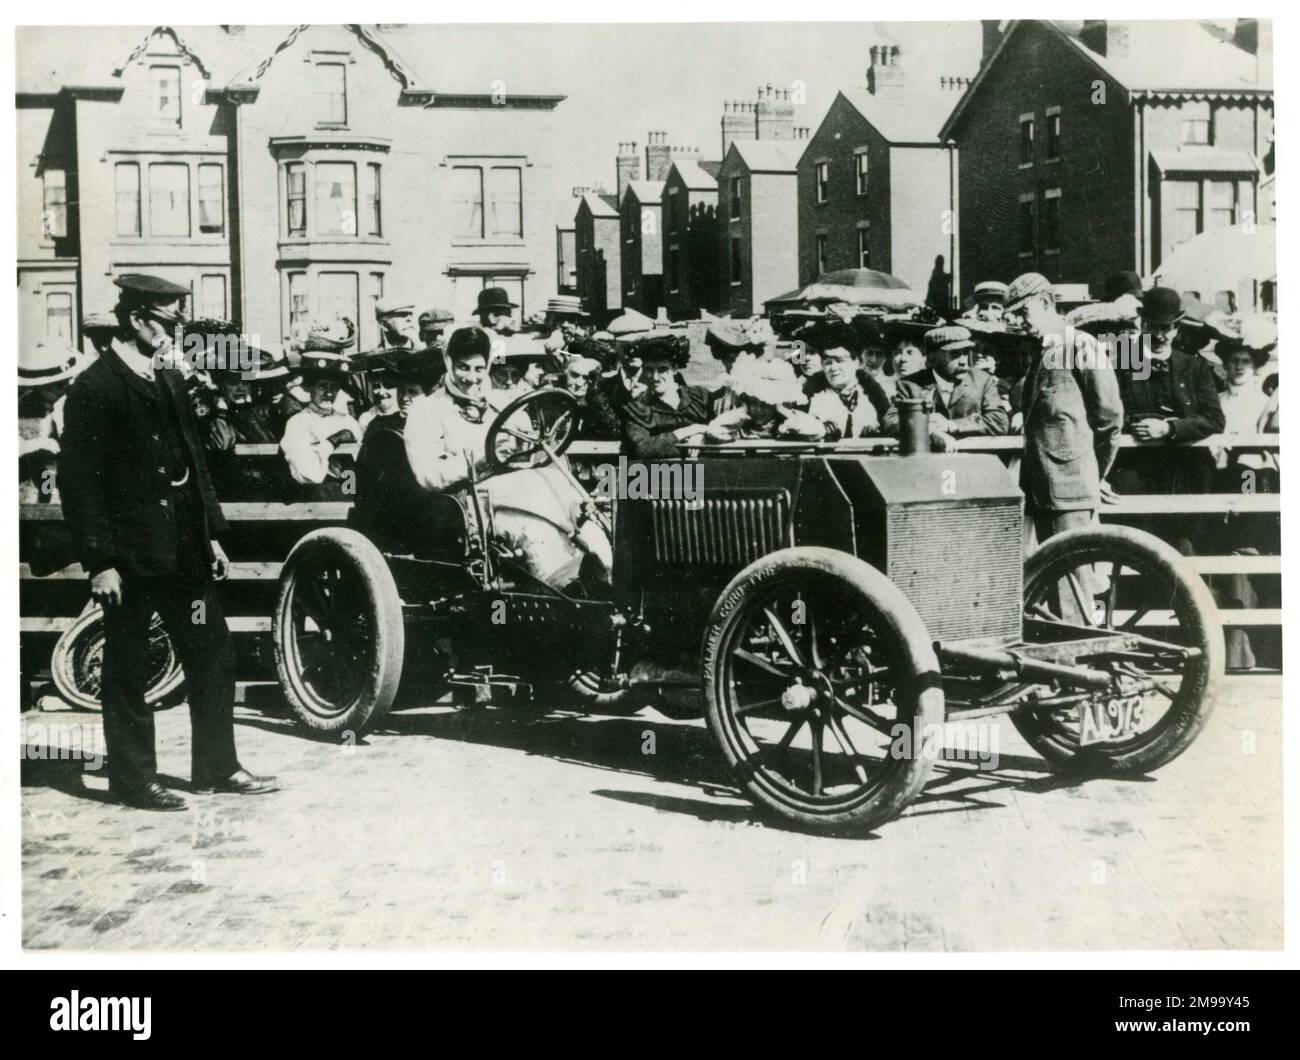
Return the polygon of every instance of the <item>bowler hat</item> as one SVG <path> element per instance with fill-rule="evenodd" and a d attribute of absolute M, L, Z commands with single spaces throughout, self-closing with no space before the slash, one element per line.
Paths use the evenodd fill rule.
<path fill-rule="evenodd" d="M 502 309 L 511 310 L 519 306 L 510 300 L 508 293 L 503 287 L 487 287 L 478 293 L 476 312 L 480 313 L 485 311 Z"/>
<path fill-rule="evenodd" d="M 1142 295 L 1139 315 L 1144 322 L 1152 324 L 1174 324 L 1185 316 L 1181 294 L 1176 290 L 1166 287 L 1153 287 Z"/>

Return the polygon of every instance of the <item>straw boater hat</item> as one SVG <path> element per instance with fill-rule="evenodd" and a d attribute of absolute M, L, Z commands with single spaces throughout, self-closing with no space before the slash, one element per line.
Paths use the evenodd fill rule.
<path fill-rule="evenodd" d="M 40 340 L 30 347 L 23 347 L 20 352 L 18 368 L 18 382 L 20 387 L 34 387 L 63 382 L 73 378 L 93 362 L 94 357 L 56 340 Z"/>
<path fill-rule="evenodd" d="M 731 373 L 731 390 L 739 398 L 750 398 L 774 406 L 806 405 L 808 400 L 804 392 L 802 382 L 787 361 L 775 359 L 763 359 L 745 356 L 738 359 Z"/>
<path fill-rule="evenodd" d="M 549 299 L 546 306 L 546 313 L 551 314 L 583 317 L 589 315 L 583 310 L 581 299 L 574 296 L 556 296 Z"/>

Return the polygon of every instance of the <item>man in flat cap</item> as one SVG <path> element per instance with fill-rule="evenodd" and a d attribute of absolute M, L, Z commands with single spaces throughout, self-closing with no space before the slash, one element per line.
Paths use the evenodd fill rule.
<path fill-rule="evenodd" d="M 930 418 L 931 447 L 942 449 L 956 448 L 951 441 L 965 436 L 1005 434 L 1009 428 L 1010 412 L 1008 404 L 999 391 L 997 378 L 982 369 L 970 367 L 969 360 L 975 345 L 968 329 L 957 324 L 930 329 L 924 336 L 927 367 L 899 381 L 896 390 L 897 398 L 928 398 L 933 408 Z M 898 412 L 896 404 L 886 414 L 884 428 L 887 433 L 896 433 L 898 426 Z"/>
<path fill-rule="evenodd" d="M 387 349 L 398 348 L 416 348 L 420 345 L 417 325 L 413 306 L 387 303 L 378 303 L 375 308 L 376 320 L 379 326 L 382 347 Z"/>
<path fill-rule="evenodd" d="M 254 794 L 276 790 L 273 780 L 244 771 L 237 758 L 233 731 L 234 651 L 214 581 L 225 577 L 229 562 L 216 538 L 226 527 L 211 483 L 197 424 L 179 371 L 170 365 L 170 332 L 180 320 L 187 289 L 156 277 L 129 273 L 114 280 L 121 293 L 115 312 L 119 328 L 108 350 L 77 379 L 68 396 L 59 475 L 65 515 L 96 600 L 103 606 L 105 635 L 101 695 L 110 789 L 125 804 L 151 810 L 184 810 L 186 801 L 160 784 L 156 766 L 153 710 L 145 703 L 150 617 L 157 611 L 186 673 L 192 728 L 192 783 L 194 790 Z"/>
<path fill-rule="evenodd" d="M 441 350 L 445 345 L 445 333 L 454 320 L 454 314 L 445 308 L 433 307 L 420 312 L 418 319 L 418 328 L 419 346 L 427 350 Z"/>
<path fill-rule="evenodd" d="M 1028 273 L 1016 278 L 1009 287 L 1006 314 L 1009 322 L 1025 330 L 1040 346 L 1031 356 L 1022 391 L 1024 451 L 1020 482 L 1039 543 L 1055 534 L 1092 523 L 1102 498 L 1102 485 L 1114 461 L 1123 408 L 1115 372 L 1099 355 L 1091 335 L 1071 330 L 1057 312 L 1051 283 L 1039 273 Z M 1057 592 L 1062 616 L 1074 621 L 1092 621 L 1074 602 L 1076 593 L 1067 586 Z M 1092 585 L 1087 567 L 1078 569 L 1074 580 L 1078 598 L 1089 601 Z"/>

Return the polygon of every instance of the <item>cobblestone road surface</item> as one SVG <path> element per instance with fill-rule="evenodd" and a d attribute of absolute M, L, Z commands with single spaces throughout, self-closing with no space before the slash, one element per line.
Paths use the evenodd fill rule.
<path fill-rule="evenodd" d="M 434 708 L 394 714 L 385 730 L 350 748 L 309 740 L 273 712 L 240 707 L 237 739 L 246 766 L 280 776 L 285 790 L 265 797 L 192 796 L 188 813 L 150 815 L 108 802 L 104 777 L 70 762 L 23 762 L 23 936 L 29 949 L 268 950 L 451 948 L 608 948 L 956 950 L 1267 949 L 1282 945 L 1281 678 L 1232 678 L 1208 728 L 1186 755 L 1146 781 L 1074 781 L 1047 768 L 1001 720 L 998 768 L 941 762 L 923 796 L 904 817 L 862 840 L 814 838 L 766 826 L 726 786 L 703 723 L 670 722 L 654 714 L 621 719 L 559 715 L 527 724 L 493 711 Z M 183 790 L 188 772 L 188 718 L 183 708 L 159 715 L 160 768 Z M 46 713 L 27 716 L 29 740 L 91 738 L 96 716 Z"/>

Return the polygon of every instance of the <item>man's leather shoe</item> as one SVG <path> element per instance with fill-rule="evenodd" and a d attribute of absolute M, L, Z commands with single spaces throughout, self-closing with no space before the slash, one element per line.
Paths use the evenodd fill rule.
<path fill-rule="evenodd" d="M 180 796 L 168 790 L 156 781 L 137 786 L 110 786 L 110 791 L 122 804 L 135 808 L 157 811 L 181 811 L 188 808 L 186 801 Z"/>
<path fill-rule="evenodd" d="M 222 780 L 195 783 L 195 791 L 202 793 L 262 794 L 278 791 L 280 786 L 273 777 L 256 776 L 241 768 Z"/>

